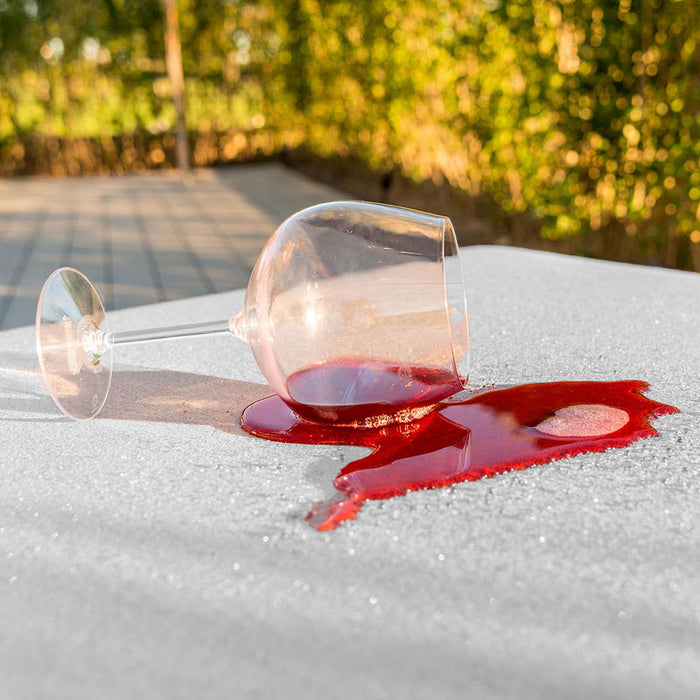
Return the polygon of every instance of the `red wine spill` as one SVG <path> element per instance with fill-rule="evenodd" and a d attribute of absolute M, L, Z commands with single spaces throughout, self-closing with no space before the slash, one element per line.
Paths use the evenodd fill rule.
<path fill-rule="evenodd" d="M 387 499 L 413 490 L 444 487 L 464 481 L 471 481 L 580 454 L 627 446 L 641 438 L 659 435 L 650 424 L 652 417 L 679 412 L 677 408 L 650 400 L 643 395 L 649 386 L 643 381 L 620 381 L 616 382 L 565 382 L 530 384 L 486 390 L 462 401 L 441 403 L 425 417 L 412 422 L 369 428 L 307 422 L 275 395 L 249 405 L 242 414 L 241 423 L 244 429 L 254 435 L 276 441 L 310 444 L 335 444 L 370 447 L 371 454 L 344 467 L 333 481 L 339 493 L 335 498 L 316 504 L 306 517 L 307 521 L 318 530 L 332 530 L 345 520 L 355 518 L 363 503 L 370 499 Z M 393 401 L 389 391 L 384 403 L 405 405 L 404 401 Z M 391 381 L 386 378 L 378 382 L 386 389 L 391 387 Z M 311 378 L 297 376 L 292 382 Z"/>

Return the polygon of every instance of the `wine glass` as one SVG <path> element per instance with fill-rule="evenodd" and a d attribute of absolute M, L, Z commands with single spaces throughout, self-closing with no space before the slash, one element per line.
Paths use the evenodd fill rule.
<path fill-rule="evenodd" d="M 89 280 L 74 268 L 60 268 L 46 280 L 39 299 L 36 325 L 37 349 L 45 387 L 63 413 L 75 419 L 90 419 L 100 411 L 108 395 L 112 372 L 112 352 L 118 345 L 228 332 L 248 343 L 263 374 L 276 393 L 304 420 L 362 426 L 415 419 L 431 410 L 436 403 L 466 387 L 470 343 L 464 287 L 454 229 L 448 218 L 383 204 L 349 201 L 324 203 L 304 209 L 284 221 L 263 248 L 250 278 L 242 311 L 226 320 L 133 331 L 109 332 L 101 298 Z"/>

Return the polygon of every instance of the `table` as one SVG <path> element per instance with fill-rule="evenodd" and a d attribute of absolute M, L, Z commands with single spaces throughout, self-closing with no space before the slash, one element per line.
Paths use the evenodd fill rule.
<path fill-rule="evenodd" d="M 616 264 L 508 248 L 474 247 L 461 250 L 468 291 L 473 345 L 472 384 L 513 384 L 538 381 L 643 379 L 650 383 L 649 397 L 681 409 L 654 422 L 660 434 L 624 449 L 585 455 L 484 480 L 365 504 L 357 519 L 323 534 L 303 522 L 308 507 L 333 493 L 332 479 L 342 465 L 364 453 L 358 448 L 280 444 L 252 438 L 238 427 L 238 414 L 247 403 L 270 392 L 244 343 L 224 336 L 120 348 L 113 390 L 101 418 L 77 424 L 61 417 L 39 383 L 31 327 L 0 332 L 0 419 L 2 423 L 0 498 L 0 693 L 3 698 L 294 698 L 299 697 L 428 698 L 698 698 L 700 679 L 700 275 Z M 242 290 L 112 312 L 112 329 L 222 318 L 238 310 Z"/>

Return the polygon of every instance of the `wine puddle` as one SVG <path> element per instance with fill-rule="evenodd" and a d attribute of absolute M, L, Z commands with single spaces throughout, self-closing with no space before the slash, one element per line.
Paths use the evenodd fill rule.
<path fill-rule="evenodd" d="M 679 412 L 675 407 L 656 402 L 644 396 L 649 386 L 643 381 L 620 381 L 616 382 L 564 382 L 529 384 L 481 391 L 462 401 L 440 403 L 436 409 L 420 420 L 376 428 L 357 428 L 307 422 L 301 419 L 276 395 L 248 405 L 241 417 L 242 427 L 251 434 L 271 440 L 294 443 L 347 445 L 369 447 L 372 453 L 343 467 L 333 482 L 340 493 L 334 498 L 314 505 L 306 520 L 318 530 L 334 530 L 342 521 L 354 518 L 366 500 L 392 498 L 413 490 L 445 487 L 580 454 L 628 446 L 637 440 L 659 434 L 650 424 L 652 417 Z"/>

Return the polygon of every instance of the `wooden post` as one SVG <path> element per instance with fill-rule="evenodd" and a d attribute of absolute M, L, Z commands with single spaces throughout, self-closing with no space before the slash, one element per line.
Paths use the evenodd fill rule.
<path fill-rule="evenodd" d="M 185 110 L 184 75 L 182 60 L 180 39 L 177 0 L 161 0 L 165 17 L 165 42 L 167 71 L 171 85 L 173 102 L 176 113 L 175 144 L 176 166 L 183 171 L 188 171 L 190 166 L 188 137 Z"/>

